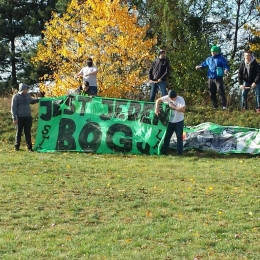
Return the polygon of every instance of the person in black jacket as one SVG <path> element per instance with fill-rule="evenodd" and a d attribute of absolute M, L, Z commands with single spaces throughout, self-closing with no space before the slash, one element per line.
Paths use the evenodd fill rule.
<path fill-rule="evenodd" d="M 167 95 L 166 84 L 166 80 L 169 74 L 169 62 L 166 58 L 164 49 L 160 49 L 159 53 L 159 57 L 154 60 L 151 67 L 149 71 L 149 82 L 151 86 L 150 98 L 150 102 L 154 102 L 155 98 L 158 89 L 158 87 L 160 91 L 162 96 L 163 96 Z"/>
<path fill-rule="evenodd" d="M 248 108 L 248 100 L 247 102 L 248 92 L 249 92 L 251 88 L 255 90 L 256 100 L 256 110 L 259 114 L 260 112 L 260 68 L 259 64 L 255 60 L 251 51 L 245 51 L 244 54 L 244 60 L 241 64 L 239 68 L 238 75 L 238 80 L 242 94 L 241 98 L 242 108 L 243 109 L 247 110 Z"/>

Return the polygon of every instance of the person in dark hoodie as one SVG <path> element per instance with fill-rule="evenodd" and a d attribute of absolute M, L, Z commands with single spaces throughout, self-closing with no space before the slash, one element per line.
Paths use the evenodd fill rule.
<path fill-rule="evenodd" d="M 166 58 L 165 51 L 161 48 L 159 52 L 159 57 L 154 60 L 151 67 L 149 71 L 149 82 L 151 86 L 150 97 L 150 102 L 154 102 L 155 98 L 158 89 L 158 87 L 160 91 L 162 96 L 168 95 L 167 94 L 166 85 L 166 80 L 169 74 L 169 62 Z"/>
<path fill-rule="evenodd" d="M 241 100 L 242 109 L 248 110 L 248 94 L 251 88 L 255 90 L 256 100 L 256 108 L 255 108 L 257 113 L 260 113 L 260 67 L 259 65 L 254 58 L 254 57 L 251 51 L 245 51 L 244 54 L 244 59 L 241 63 L 238 72 L 238 80 L 240 87 L 242 91 Z"/>
<path fill-rule="evenodd" d="M 11 111 L 13 122 L 15 126 L 16 130 L 15 145 L 15 151 L 19 151 L 22 133 L 24 131 L 27 147 L 29 151 L 33 151 L 32 147 L 31 134 L 32 120 L 30 104 L 34 104 L 39 102 L 39 98 L 32 98 L 30 94 L 27 93 L 28 91 L 29 86 L 23 83 L 19 83 L 19 90 L 17 94 L 13 95 L 11 105 Z"/>
<path fill-rule="evenodd" d="M 207 59 L 200 64 L 195 67 L 198 71 L 198 69 L 202 69 L 206 67 L 208 67 L 208 74 L 207 72 L 208 80 L 208 89 L 213 106 L 214 110 L 218 107 L 217 100 L 216 94 L 218 93 L 222 106 L 222 109 L 225 110 L 226 108 L 226 99 L 223 78 L 224 74 L 228 74 L 230 69 L 228 64 L 226 60 L 220 53 L 220 48 L 216 46 L 212 46 L 211 51 L 211 56 L 207 58 Z"/>

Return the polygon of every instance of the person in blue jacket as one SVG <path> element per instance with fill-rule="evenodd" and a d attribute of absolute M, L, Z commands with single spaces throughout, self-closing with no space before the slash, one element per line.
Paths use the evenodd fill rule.
<path fill-rule="evenodd" d="M 220 48 L 216 46 L 212 46 L 211 51 L 211 56 L 207 58 L 207 59 L 200 64 L 196 66 L 196 70 L 201 69 L 208 67 L 208 74 L 207 72 L 208 80 L 208 89 L 212 103 L 214 109 L 216 109 L 218 105 L 216 94 L 218 93 L 220 101 L 222 105 L 222 109 L 225 110 L 226 108 L 226 99 L 223 78 L 224 74 L 228 74 L 230 69 L 228 64 L 226 60 L 220 53 Z"/>

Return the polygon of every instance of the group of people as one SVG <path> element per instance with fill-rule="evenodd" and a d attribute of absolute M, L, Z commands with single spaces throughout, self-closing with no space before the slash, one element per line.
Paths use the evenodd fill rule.
<path fill-rule="evenodd" d="M 211 55 L 203 62 L 195 67 L 197 70 L 201 69 L 208 68 L 207 76 L 208 78 L 208 90 L 214 110 L 218 108 L 217 94 L 218 94 L 222 109 L 225 110 L 227 106 L 223 76 L 229 73 L 230 69 L 226 59 L 221 55 L 219 46 L 211 46 Z M 248 109 L 248 94 L 251 89 L 255 90 L 255 101 L 256 105 L 255 108 L 256 112 L 260 113 L 260 66 L 256 61 L 251 51 L 245 51 L 243 61 L 242 61 L 238 70 L 238 81 L 241 91 L 242 89 L 241 98 L 241 107 L 244 111 Z M 152 64 L 149 71 L 149 82 L 151 87 L 150 96 L 150 102 L 154 102 L 154 100 L 158 89 L 163 97 L 167 94 L 166 85 L 166 80 L 169 74 L 170 66 L 163 49 L 160 49 L 158 58 L 155 59 Z"/>
<path fill-rule="evenodd" d="M 175 132 L 177 140 L 177 154 L 182 156 L 183 148 L 183 132 L 184 124 L 185 100 L 180 96 L 178 96 L 175 90 L 170 90 L 168 95 L 166 89 L 166 79 L 169 74 L 170 67 L 165 55 L 165 51 L 161 48 L 158 58 L 155 59 L 149 71 L 149 81 L 151 86 L 150 101 L 154 102 L 157 91 L 160 90 L 162 97 L 156 100 L 155 107 L 155 114 L 159 114 L 159 106 L 162 102 L 167 103 L 172 110 L 172 112 L 166 132 L 161 150 L 161 154 L 167 154 L 167 150 L 169 145 L 172 134 Z M 204 61 L 195 67 L 198 71 L 198 69 L 208 68 L 207 76 L 208 78 L 208 89 L 214 110 L 218 108 L 217 93 L 224 111 L 227 105 L 223 76 L 229 73 L 230 69 L 226 59 L 220 54 L 220 48 L 217 46 L 211 46 L 211 55 Z M 256 61 L 251 51 L 244 51 L 244 59 L 241 63 L 238 72 L 238 82 L 242 91 L 241 98 L 241 108 L 247 110 L 248 108 L 248 93 L 251 89 L 255 89 L 256 112 L 260 114 L 260 66 Z"/>
<path fill-rule="evenodd" d="M 166 131 L 161 150 L 161 154 L 166 154 L 169 146 L 170 140 L 175 131 L 177 142 L 177 154 L 182 156 L 183 150 L 183 141 L 184 115 L 186 107 L 184 98 L 178 95 L 176 91 L 172 88 L 167 94 L 166 84 L 166 80 L 169 75 L 170 67 L 169 62 L 165 54 L 165 50 L 160 49 L 158 58 L 154 60 L 149 71 L 149 82 L 151 86 L 150 97 L 150 102 L 154 102 L 158 89 L 162 96 L 155 101 L 155 113 L 157 116 L 160 112 L 160 103 L 167 103 L 172 111 L 168 126 Z M 12 99 L 11 110 L 13 122 L 16 128 L 15 146 L 15 150 L 19 150 L 22 132 L 24 131 L 28 151 L 32 151 L 31 133 L 32 121 L 30 105 L 39 102 L 39 98 L 35 99 L 30 96 L 28 92 L 28 84 L 20 83 L 18 93 L 14 95 Z M 224 111 L 226 108 L 226 100 L 223 76 L 229 73 L 230 69 L 226 60 L 220 53 L 220 48 L 216 46 L 212 46 L 211 51 L 211 56 L 194 68 L 198 69 L 208 68 L 208 89 L 214 110 L 218 107 L 217 93 Z M 256 111 L 260 113 L 260 67 L 250 51 L 244 51 L 244 60 L 242 61 L 238 71 L 238 80 L 242 94 L 242 109 L 248 109 L 248 104 L 247 100 L 248 94 L 251 88 L 255 90 L 256 98 Z M 97 86 L 97 75 L 98 71 L 97 67 L 93 65 L 93 61 L 90 57 L 87 61 L 87 66 L 82 68 L 75 76 L 75 78 L 82 77 L 82 85 L 75 90 L 75 94 L 96 96 L 98 91 Z"/>
<path fill-rule="evenodd" d="M 39 98 L 34 98 L 28 93 L 29 87 L 27 84 L 21 83 L 20 82 L 18 92 L 12 97 L 11 106 L 11 111 L 13 123 L 15 127 L 16 131 L 15 139 L 15 143 L 14 147 L 16 151 L 19 151 L 20 147 L 22 133 L 24 132 L 26 144 L 29 151 L 33 151 L 31 136 L 32 120 L 30 104 L 35 104 L 39 102 Z M 75 76 L 75 78 L 82 77 L 82 85 L 75 90 L 75 94 L 94 96 L 96 96 L 98 91 L 97 88 L 97 74 L 98 70 L 96 66 L 93 66 L 93 60 L 89 57 L 87 61 L 87 66 L 82 68 Z"/>

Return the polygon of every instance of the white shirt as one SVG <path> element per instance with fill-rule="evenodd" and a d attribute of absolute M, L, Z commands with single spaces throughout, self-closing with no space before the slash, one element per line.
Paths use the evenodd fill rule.
<path fill-rule="evenodd" d="M 177 107 L 184 107 L 185 105 L 185 101 L 182 97 L 178 96 L 177 97 L 175 101 L 172 101 L 169 97 L 168 95 L 164 96 L 163 95 L 162 100 L 163 102 L 168 104 L 172 103 L 173 104 Z M 171 109 L 172 113 L 169 122 L 174 123 L 180 122 L 180 121 L 184 120 L 184 113 L 176 110 L 175 109 Z"/>
<path fill-rule="evenodd" d="M 91 72 L 95 72 L 95 71 L 97 72 L 98 70 L 96 66 L 89 67 L 87 66 L 88 67 L 84 67 L 80 70 L 79 74 L 82 74 L 83 75 L 83 79 L 89 82 L 89 86 L 97 86 L 97 74 L 89 75 L 87 75 Z"/>

